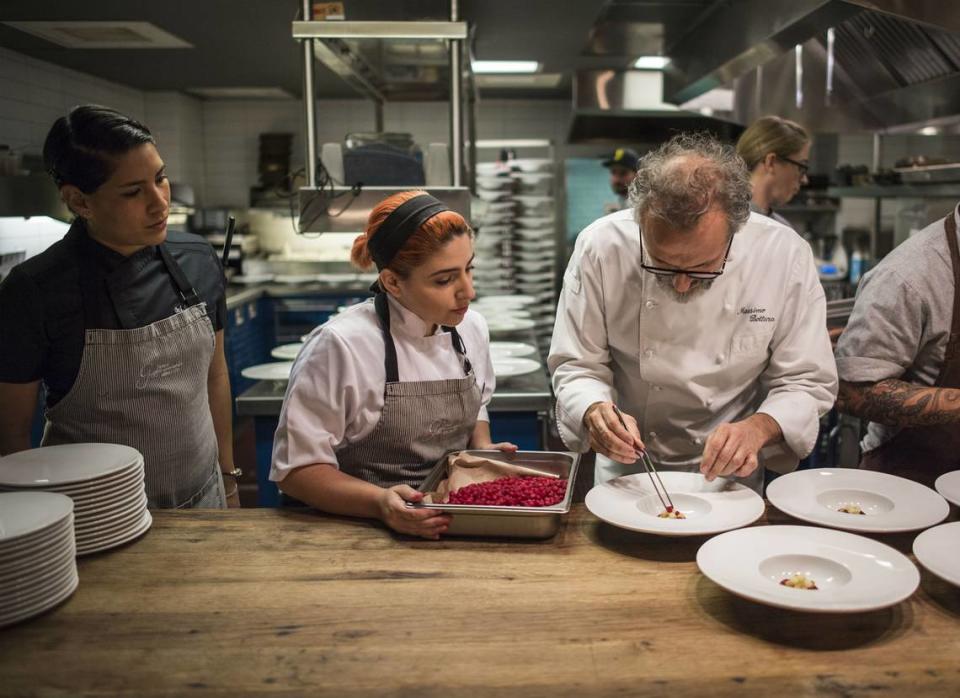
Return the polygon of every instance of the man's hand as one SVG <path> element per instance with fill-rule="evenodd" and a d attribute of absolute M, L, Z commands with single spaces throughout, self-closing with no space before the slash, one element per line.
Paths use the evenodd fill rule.
<path fill-rule="evenodd" d="M 719 476 L 746 477 L 754 472 L 758 466 L 758 453 L 764 446 L 782 439 L 782 432 L 776 421 L 766 414 L 758 413 L 747 419 L 739 422 L 720 424 L 709 436 L 705 445 L 700 470 L 709 482 Z"/>
<path fill-rule="evenodd" d="M 645 449 L 635 418 L 622 412 L 626 430 L 617 415 L 612 402 L 598 402 L 591 405 L 585 413 L 583 421 L 590 434 L 590 446 L 598 453 L 624 464 L 633 464 L 638 458 L 638 451 Z"/>
<path fill-rule="evenodd" d="M 447 531 L 452 517 L 439 510 L 407 507 L 406 502 L 416 503 L 423 499 L 423 493 L 415 490 L 407 485 L 398 485 L 384 490 L 378 502 L 381 520 L 392 529 L 400 533 L 436 540 Z"/>

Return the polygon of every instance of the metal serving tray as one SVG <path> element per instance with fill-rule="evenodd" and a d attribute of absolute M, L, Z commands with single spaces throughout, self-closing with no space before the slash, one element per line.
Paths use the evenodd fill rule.
<path fill-rule="evenodd" d="M 491 458 L 532 468 L 548 474 L 556 474 L 568 481 L 567 489 L 564 499 L 556 505 L 545 507 L 497 506 L 442 504 L 421 504 L 415 506 L 443 510 L 453 516 L 447 535 L 535 538 L 547 538 L 553 536 L 559 528 L 561 516 L 570 510 L 580 454 L 569 452 L 531 451 L 519 451 L 512 454 L 494 450 L 466 450 L 467 454 Z M 418 490 L 431 493 L 445 476 L 447 456 L 440 459 L 421 484 Z"/>

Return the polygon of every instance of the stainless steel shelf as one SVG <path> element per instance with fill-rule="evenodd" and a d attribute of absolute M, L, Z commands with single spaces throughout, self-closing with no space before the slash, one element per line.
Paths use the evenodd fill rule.
<path fill-rule="evenodd" d="M 466 39 L 468 34 L 466 22 L 418 21 L 294 21 L 292 30 L 294 39 L 326 39 L 330 38 L 353 39 L 426 39 L 435 40 Z"/>
<path fill-rule="evenodd" d="M 832 187 L 827 189 L 828 195 L 843 198 L 956 198 L 960 199 L 960 183 L 951 183 L 949 184 L 923 185 L 912 185 L 906 184 L 882 186 L 866 186 Z"/>
<path fill-rule="evenodd" d="M 422 189 L 439 199 L 451 209 L 462 215 L 467 221 L 471 221 L 470 192 L 466 187 L 383 186 L 364 186 L 355 195 L 351 188 L 338 186 L 331 188 L 316 188 L 304 187 L 299 190 L 299 203 L 300 207 L 299 232 L 362 232 L 365 228 L 369 214 L 375 206 L 393 194 L 414 189 Z"/>

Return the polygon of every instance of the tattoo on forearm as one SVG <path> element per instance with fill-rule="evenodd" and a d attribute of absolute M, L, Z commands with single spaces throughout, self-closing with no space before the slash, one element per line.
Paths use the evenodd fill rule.
<path fill-rule="evenodd" d="M 837 404 L 841 411 L 881 424 L 904 427 L 955 424 L 960 424 L 960 389 L 925 387 L 898 380 L 891 379 L 873 383 L 849 383 L 841 381 Z"/>

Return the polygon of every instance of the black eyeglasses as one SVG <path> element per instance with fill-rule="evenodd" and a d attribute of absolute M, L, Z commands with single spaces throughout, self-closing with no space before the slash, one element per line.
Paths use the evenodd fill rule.
<path fill-rule="evenodd" d="M 809 164 L 804 163 L 794 160 L 790 158 L 781 156 L 776 156 L 780 159 L 795 166 L 799 169 L 801 177 L 806 176 L 809 169 Z"/>
<path fill-rule="evenodd" d="M 641 235 L 641 257 L 640 264 L 641 268 L 654 274 L 660 276 L 673 276 L 682 274 L 687 276 L 692 279 L 706 280 L 715 279 L 724 273 L 725 266 L 733 241 L 733 237 L 731 234 L 729 243 L 724 255 L 723 262 L 718 271 L 697 271 L 675 268 L 665 268 L 646 265 L 644 262 L 644 246 Z"/>

